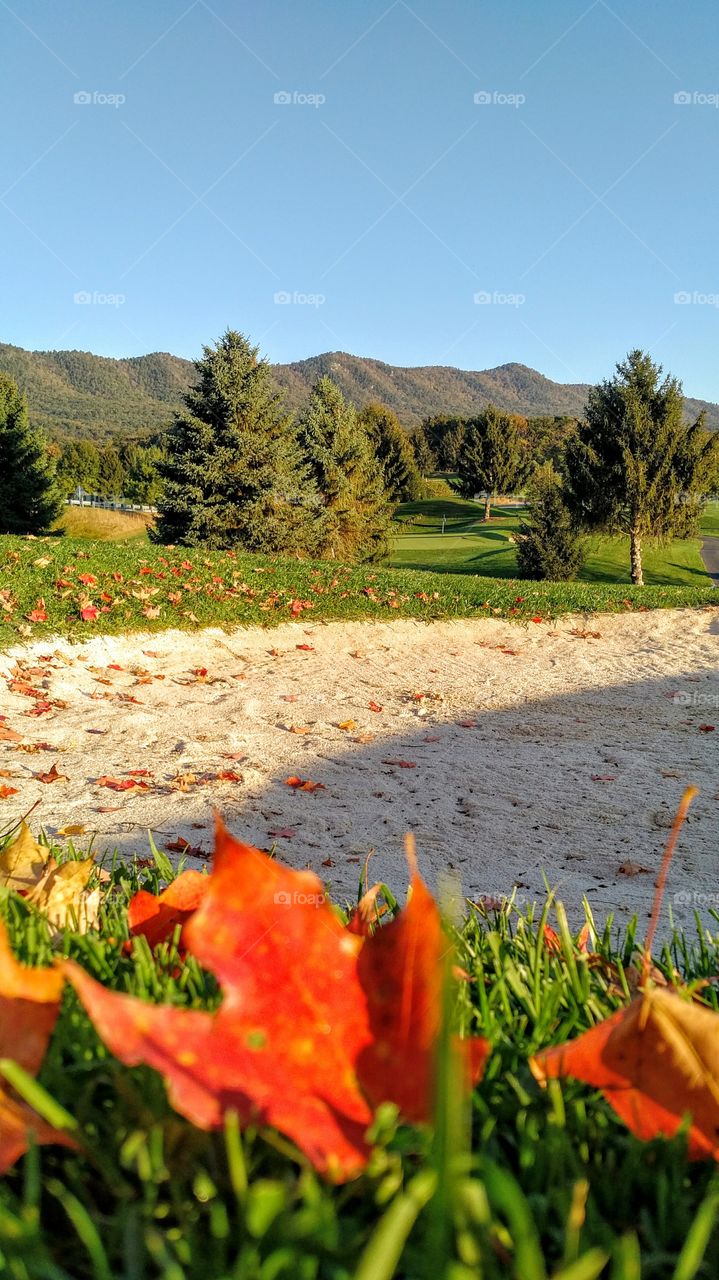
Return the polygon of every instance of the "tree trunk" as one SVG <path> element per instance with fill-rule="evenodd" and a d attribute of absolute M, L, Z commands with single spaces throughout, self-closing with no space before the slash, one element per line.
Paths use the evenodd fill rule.
<path fill-rule="evenodd" d="M 641 536 L 637 530 L 633 529 L 630 532 L 631 579 L 634 585 L 644 585 L 641 554 Z"/>
<path fill-rule="evenodd" d="M 485 499 L 484 521 L 489 521 L 491 517 L 491 509 L 492 495 L 488 494 Z"/>

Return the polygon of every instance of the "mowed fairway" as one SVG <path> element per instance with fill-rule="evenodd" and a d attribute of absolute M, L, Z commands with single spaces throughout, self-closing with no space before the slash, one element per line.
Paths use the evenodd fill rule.
<path fill-rule="evenodd" d="M 455 498 L 410 502 L 399 508 L 394 526 L 389 563 L 394 567 L 481 575 L 496 578 L 518 578 L 514 539 L 527 508 L 493 505 L 490 523 L 483 523 L 483 505 Z M 644 577 L 647 585 L 701 585 L 709 581 L 700 553 L 701 538 L 673 541 L 661 546 L 646 543 L 643 549 Z M 628 539 L 592 536 L 587 539 L 588 556 L 580 575 L 580 581 L 630 583 Z M 701 530 L 708 534 L 719 524 L 719 502 L 707 506 Z"/>

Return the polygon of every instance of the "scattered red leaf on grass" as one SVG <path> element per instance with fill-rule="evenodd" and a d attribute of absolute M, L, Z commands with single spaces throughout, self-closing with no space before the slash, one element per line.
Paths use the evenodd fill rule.
<path fill-rule="evenodd" d="M 219 981 L 224 1000 L 216 1014 L 147 1002 L 105 989 L 71 960 L 62 965 L 106 1045 L 127 1065 L 146 1063 L 163 1073 L 174 1108 L 203 1130 L 221 1127 L 226 1111 L 236 1110 L 242 1124 L 274 1125 L 301 1148 L 319 1171 L 338 1182 L 358 1175 L 369 1156 L 365 1135 L 375 1103 L 396 1101 L 410 1118 L 429 1119 L 447 940 L 441 930 L 437 908 L 415 871 L 410 903 L 393 922 L 364 940 L 345 929 L 327 900 L 322 882 L 311 872 L 295 872 L 236 840 L 218 823 L 214 866 L 202 903 L 184 925 L 183 944 Z M 479 1040 L 462 1046 L 466 1077 L 476 1078 L 488 1046 Z"/>
<path fill-rule="evenodd" d="M 0 1057 L 12 1060 L 31 1075 L 36 1075 L 43 1061 L 58 1014 L 63 984 L 62 974 L 55 968 L 27 968 L 17 962 L 10 948 L 5 925 L 0 921 Z M 0 1081 L 0 1174 L 4 1174 L 28 1149 L 31 1139 L 38 1143 L 59 1143 L 70 1146 L 75 1145 L 69 1136 L 53 1128 L 16 1095 L 4 1081 Z"/>
<path fill-rule="evenodd" d="M 184 925 L 203 900 L 209 883 L 209 877 L 195 870 L 185 870 L 158 896 L 141 889 L 134 895 L 128 906 L 128 925 L 131 936 L 144 936 L 152 949 L 172 936 L 177 925 Z M 182 851 L 189 851 L 189 842 L 182 841 Z"/>

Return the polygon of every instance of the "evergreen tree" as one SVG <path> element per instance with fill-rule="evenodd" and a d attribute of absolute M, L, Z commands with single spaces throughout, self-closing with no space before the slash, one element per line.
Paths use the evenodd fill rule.
<path fill-rule="evenodd" d="M 368 560 L 378 558 L 386 553 L 388 528 L 391 513 L 382 468 L 375 454 L 366 431 L 359 425 L 355 408 L 345 400 L 339 387 L 328 377 L 321 377 L 313 388 L 306 406 L 299 419 L 298 438 L 301 449 L 323 503 L 321 518 L 318 522 L 320 554 L 350 560 Z"/>
<path fill-rule="evenodd" d="M 549 462 L 536 469 L 530 488 L 531 511 L 529 520 L 522 522 L 516 539 L 518 572 L 521 578 L 559 581 L 575 579 L 585 558 L 582 543 L 563 497 L 560 477 Z"/>
<path fill-rule="evenodd" d="M 62 510 L 62 497 L 56 482 L 55 469 L 42 437 L 30 426 L 26 397 L 10 377 L 0 372 L 0 533 L 40 533 L 48 530 Z"/>
<path fill-rule="evenodd" d="M 196 362 L 198 381 L 185 398 L 187 412 L 178 414 L 165 439 L 167 457 L 157 466 L 164 486 L 158 504 L 157 539 L 189 546 L 203 543 L 216 549 L 240 546 L 254 551 L 304 553 L 313 550 L 316 541 L 315 522 L 318 501 L 314 485 L 302 460 L 290 415 L 285 412 L 268 364 L 244 336 L 229 329 L 214 347 L 205 347 L 203 357 Z"/>
<path fill-rule="evenodd" d="M 486 493 L 484 521 L 490 520 L 492 499 L 494 495 L 510 493 L 522 483 L 526 473 L 526 447 L 519 433 L 515 418 L 490 404 L 481 414 L 467 422 L 457 465 L 462 495 L 472 498 L 479 490 Z"/>
<path fill-rule="evenodd" d="M 421 429 L 435 460 L 436 468 L 441 471 L 455 471 L 463 444 L 468 419 L 462 417 L 438 415 L 424 419 Z"/>
<path fill-rule="evenodd" d="M 395 413 L 384 405 L 372 401 L 359 414 L 359 423 L 366 430 L 383 471 L 385 488 L 391 502 L 397 504 L 418 499 L 421 495 L 421 481 L 411 444 Z"/>
<path fill-rule="evenodd" d="M 106 445 L 99 452 L 98 480 L 97 489 L 98 494 L 108 499 L 121 498 L 123 494 L 125 481 L 125 470 L 117 449 L 111 445 Z"/>
<path fill-rule="evenodd" d="M 409 438 L 413 450 L 417 468 L 421 477 L 426 477 L 436 469 L 436 458 L 429 444 L 426 433 L 422 426 L 414 430 Z"/>
<path fill-rule="evenodd" d="M 575 516 L 585 527 L 629 535 L 632 583 L 643 585 L 641 549 L 643 536 L 660 539 L 688 535 L 695 528 L 702 497 L 710 487 L 719 441 L 705 432 L 701 418 L 691 425 L 684 424 L 681 384 L 669 375 L 660 381 L 662 370 L 647 354 L 635 349 L 616 368 L 616 376 L 591 390 L 582 424 L 567 446 L 565 460 L 568 483 L 568 499 Z"/>

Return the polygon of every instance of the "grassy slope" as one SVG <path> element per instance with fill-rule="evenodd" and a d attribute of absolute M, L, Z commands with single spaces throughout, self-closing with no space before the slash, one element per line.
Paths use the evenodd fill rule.
<path fill-rule="evenodd" d="M 327 619 L 462 618 L 492 615 L 517 619 L 632 608 L 689 607 L 716 602 L 710 582 L 697 577 L 695 587 L 631 587 L 601 583 L 535 583 L 452 574 L 419 573 L 408 570 L 342 566 L 242 554 L 166 549 L 135 540 L 123 544 L 62 538 L 29 539 L 2 537 L 0 541 L 0 646 L 56 633 L 81 640 L 100 631 L 111 633 L 179 627 L 190 630 L 200 626 L 271 625 L 299 616 L 306 625 Z M 79 610 L 89 605 L 99 610 L 94 620 L 82 621 Z"/>
<path fill-rule="evenodd" d="M 516 576 L 516 551 L 510 539 L 518 530 L 521 515 L 495 505 L 489 527 L 481 524 L 482 506 L 457 499 L 447 499 L 405 504 L 399 509 L 390 561 L 396 567 L 510 578 Z M 646 545 L 643 558 L 646 584 L 698 586 L 708 582 L 700 554 L 699 539 L 675 540 L 664 546 Z M 601 583 L 626 583 L 630 581 L 628 540 L 623 538 L 591 537 L 588 543 L 589 553 L 581 575 L 581 581 Z M 719 522 L 719 515 L 708 510 L 706 520 Z M 443 514 L 447 516 L 445 534 L 441 532 Z"/>
<path fill-rule="evenodd" d="M 147 541 L 147 527 L 153 517 L 139 513 L 131 513 L 102 508 L 67 506 L 55 527 L 69 537 L 105 541 L 115 541 L 138 538 Z"/>
<path fill-rule="evenodd" d="M 707 503 L 700 522 L 700 532 L 707 536 L 719 536 L 719 501 Z"/>
<path fill-rule="evenodd" d="M 472 1101 L 472 1151 L 461 1175 L 450 1180 L 442 1125 L 435 1145 L 427 1132 L 398 1126 L 390 1113 L 376 1127 L 378 1146 L 369 1171 L 356 1183 L 337 1190 L 321 1183 L 276 1134 L 201 1133 L 170 1110 L 160 1078 L 147 1068 L 125 1069 L 105 1051 L 75 997 L 68 991 L 33 1103 L 43 1109 L 57 1102 L 79 1122 L 83 1150 L 76 1153 L 50 1146 L 34 1152 L 0 1181 L 0 1272 L 13 1280 L 356 1280 L 506 1280 L 640 1280 L 712 1280 L 719 1272 L 719 1238 L 712 1227 L 719 1203 L 717 1174 L 712 1163 L 687 1164 L 683 1137 L 644 1145 L 632 1138 L 596 1091 L 575 1081 L 540 1091 L 526 1066 L 529 1053 L 577 1035 L 622 1005 L 628 994 L 626 970 L 633 953 L 633 928 L 619 942 L 604 931 L 591 964 L 562 929 L 562 951 L 553 955 L 543 942 L 543 917 L 520 916 L 511 906 L 472 912 L 458 938 L 458 959 L 470 978 L 461 985 L 456 1019 L 465 1035 L 480 1032 L 491 1040 L 492 1054 Z M 142 939 L 125 955 L 127 901 L 140 884 L 156 892 L 158 871 L 114 865 L 99 936 L 65 933 L 58 946 L 106 985 L 150 1000 L 212 1010 L 217 1004 L 216 986 L 191 957 L 185 962 L 168 943 L 153 957 Z M 4 893 L 0 906 L 19 956 L 30 963 L 48 963 L 54 955 L 43 919 L 14 894 Z M 676 936 L 656 960 L 668 975 L 714 979 L 719 965 L 719 931 L 698 941 Z M 412 1198 L 438 1172 L 440 1187 L 416 1222 Z M 715 1009 L 719 995 L 710 980 L 701 995 Z M 689 1236 L 702 1204 L 701 1231 Z"/>

